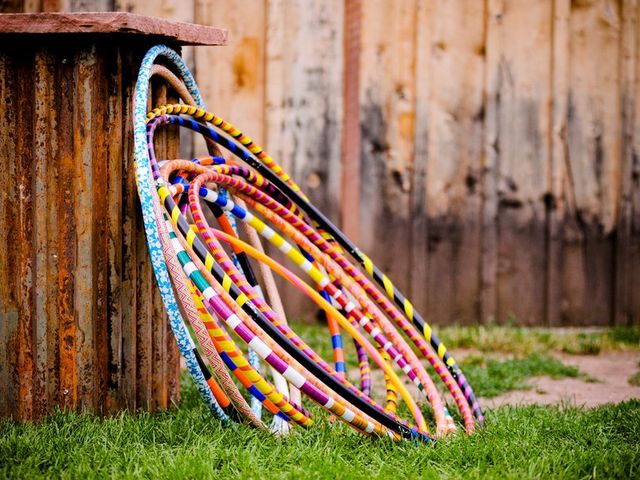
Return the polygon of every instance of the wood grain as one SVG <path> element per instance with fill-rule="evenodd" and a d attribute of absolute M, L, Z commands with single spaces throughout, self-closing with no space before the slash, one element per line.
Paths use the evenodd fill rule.
<path fill-rule="evenodd" d="M 423 309 L 432 322 L 474 322 L 479 320 L 480 281 L 479 272 L 481 249 L 481 197 L 484 112 L 483 108 L 484 42 L 485 38 L 484 5 L 478 1 L 473 8 L 457 2 L 428 1 L 424 7 L 424 18 L 417 22 L 422 31 L 417 49 L 424 58 L 416 70 L 416 145 L 413 199 L 413 241 L 411 258 L 426 258 L 412 273 L 411 282 L 412 296 L 417 307 Z"/>
<path fill-rule="evenodd" d="M 361 157 L 360 202 L 367 207 L 361 210 L 360 235 L 361 248 L 383 269 L 401 290 L 407 292 L 409 288 L 408 273 L 412 268 L 409 247 L 412 217 L 410 206 L 411 178 L 414 165 L 415 109 L 416 2 L 408 0 L 399 2 L 370 0 L 362 2 L 362 45 L 360 74 L 361 128 Z"/>
<path fill-rule="evenodd" d="M 108 9 L 110 2 L 116 10 L 229 28 L 231 48 L 185 51 L 208 105 L 261 142 L 335 222 L 342 221 L 359 245 L 383 268 L 429 320 L 437 323 L 509 321 L 540 325 L 630 324 L 640 322 L 640 300 L 634 281 L 640 272 L 640 195 L 639 2 L 635 0 L 491 0 L 481 1 L 408 0 L 324 1 L 244 0 L 226 9 L 216 0 L 39 1 L 6 2 L 11 11 Z M 290 289 L 284 292 L 291 315 L 310 317 L 315 308 Z M 114 331 L 127 328 L 124 319 L 136 295 L 122 303 L 122 324 L 114 318 Z M 182 156 L 205 152 L 202 143 L 182 150 Z M 36 357 L 51 354 L 40 340 Z M 36 251 L 36 265 L 44 265 L 44 251 Z M 359 30 L 348 30 L 355 14 L 359 20 Z M 345 154 L 348 147 L 360 154 L 357 161 Z M 114 211 L 107 221 L 107 230 L 119 218 Z M 358 120 L 353 113 L 358 88 Z"/>

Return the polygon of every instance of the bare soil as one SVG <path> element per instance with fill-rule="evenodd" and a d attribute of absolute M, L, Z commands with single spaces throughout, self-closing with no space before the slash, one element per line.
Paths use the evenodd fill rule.
<path fill-rule="evenodd" d="M 635 398 L 640 398 L 640 387 L 628 384 L 628 380 L 638 369 L 638 363 L 640 359 L 640 352 L 608 352 L 593 356 L 557 354 L 563 363 L 575 366 L 594 381 L 589 381 L 573 378 L 553 379 L 546 377 L 533 377 L 527 382 L 533 387 L 529 390 L 519 391 L 511 391 L 493 398 L 481 399 L 481 404 L 486 408 L 490 408 L 508 404 L 514 405 L 533 404 L 569 404 L 590 407 L 608 403 L 616 403 Z"/>
<path fill-rule="evenodd" d="M 608 403 L 618 403 L 629 399 L 640 398 L 640 387 L 629 384 L 628 379 L 639 370 L 640 352 L 602 352 L 597 355 L 572 355 L 547 352 L 561 360 L 564 364 L 576 366 L 589 379 L 569 378 L 553 379 L 545 376 L 529 378 L 526 382 L 532 387 L 527 390 L 514 390 L 495 397 L 478 399 L 483 408 L 493 408 L 504 405 L 549 404 L 567 404 L 590 407 Z M 452 354 L 459 361 L 471 355 L 483 355 L 479 351 L 472 349 L 454 349 Z M 383 382 L 383 373 L 376 369 L 371 372 L 372 383 L 380 386 Z M 408 390 L 414 397 L 419 396 L 415 385 L 403 376 L 403 382 Z M 491 354 L 491 358 L 509 358 L 510 355 L 497 352 Z M 357 383 L 358 371 L 353 369 L 349 374 L 350 379 Z M 437 386 L 443 391 L 442 385 L 438 381 Z"/>

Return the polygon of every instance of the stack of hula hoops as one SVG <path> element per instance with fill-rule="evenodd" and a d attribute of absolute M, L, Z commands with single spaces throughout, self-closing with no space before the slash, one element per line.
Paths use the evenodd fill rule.
<path fill-rule="evenodd" d="M 151 261 L 171 327 L 187 367 L 204 402 L 222 423 L 237 422 L 285 436 L 293 425 L 312 428 L 314 420 L 302 402 L 312 401 L 365 436 L 431 441 L 458 429 L 426 368 L 431 365 L 455 401 L 467 434 L 484 421 L 482 411 L 459 366 L 426 322 L 383 272 L 313 205 L 298 186 L 262 148 L 233 125 L 205 109 L 195 81 L 178 54 L 162 44 L 151 49 L 143 59 L 136 85 L 134 104 L 135 173 Z M 330 361 L 322 358 L 289 327 L 274 278 L 274 271 L 316 303 L 324 311 L 334 355 Z M 189 160 L 156 158 L 154 146 L 155 131 L 176 124 L 204 137 L 208 150 L 204 156 Z M 161 76 L 176 91 L 183 103 L 162 106 L 148 112 L 151 76 Z M 352 383 L 347 376 L 343 340 L 345 334 L 352 338 L 359 367 L 359 385 Z M 372 391 L 371 368 L 383 371 L 386 393 Z M 285 255 L 288 268 L 266 254 L 261 242 L 267 242 Z M 430 433 L 421 405 L 427 399 L 435 420 L 435 433 Z M 414 384 L 416 394 L 412 395 L 406 384 Z"/>

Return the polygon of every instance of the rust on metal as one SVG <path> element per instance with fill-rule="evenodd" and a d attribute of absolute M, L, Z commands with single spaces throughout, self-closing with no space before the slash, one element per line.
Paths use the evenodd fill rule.
<path fill-rule="evenodd" d="M 132 167 L 132 94 L 139 64 L 145 52 L 158 38 L 133 35 L 135 42 L 124 42 L 122 35 L 101 34 L 94 36 L 84 33 L 82 43 L 70 36 L 52 36 L 43 44 L 41 36 L 22 33 L 19 42 L 4 42 L 0 49 L 0 96 L 7 106 L 0 110 L 0 173 L 6 184 L 0 193 L 0 397 L 0 417 L 37 420 L 57 407 L 101 413 L 114 412 L 123 409 L 155 409 L 168 407 L 179 398 L 179 361 L 176 344 L 169 330 L 160 298 L 153 285 Z M 159 150 L 167 158 L 178 153 L 178 133 L 170 130 L 159 136 Z M 154 79 L 155 102 L 175 101 L 175 95 Z M 181 42 L 170 36 L 164 41 L 179 50 Z M 0 15 L 0 30 L 6 29 L 5 16 Z"/>

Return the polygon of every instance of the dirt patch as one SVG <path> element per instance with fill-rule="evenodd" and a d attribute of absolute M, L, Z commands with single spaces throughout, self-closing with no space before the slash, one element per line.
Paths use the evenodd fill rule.
<path fill-rule="evenodd" d="M 590 407 L 608 403 L 618 403 L 629 399 L 640 398 L 640 387 L 629 384 L 628 379 L 639 370 L 640 352 L 604 352 L 597 355 L 573 355 L 548 352 L 548 354 L 558 358 L 565 364 L 577 367 L 589 379 L 573 378 L 553 379 L 545 376 L 529 378 L 526 382 L 532 388 L 528 390 L 513 390 L 495 397 L 479 399 L 482 408 L 493 408 L 504 405 L 547 404 L 569 404 Z M 379 401 L 383 400 L 380 393 L 383 389 L 377 388 L 383 385 L 383 373 L 376 369 L 371 372 L 372 383 L 376 386 L 374 390 L 374 397 Z M 457 361 L 461 361 L 471 356 L 487 356 L 481 352 L 474 349 L 457 349 L 452 352 Z M 406 376 L 402 376 L 403 383 L 414 398 L 422 398 L 414 384 L 408 380 Z M 513 357 L 502 352 L 492 352 L 490 358 L 503 360 Z M 349 371 L 349 378 L 357 385 L 359 380 L 357 369 Z M 441 382 L 435 383 L 444 395 L 444 388 Z M 431 368 L 425 361 L 425 368 Z"/>
<path fill-rule="evenodd" d="M 481 399 L 481 404 L 486 409 L 508 404 L 514 405 L 533 404 L 555 404 L 566 403 L 590 407 L 608 403 L 615 403 L 634 398 L 640 398 L 640 387 L 628 384 L 628 378 L 638 371 L 638 363 L 640 359 L 640 352 L 612 352 L 591 356 L 578 356 L 562 354 L 555 354 L 565 364 L 575 366 L 595 382 L 589 382 L 574 378 L 553 379 L 546 377 L 533 377 L 528 382 L 533 388 L 523 391 L 511 391 L 493 398 Z"/>

